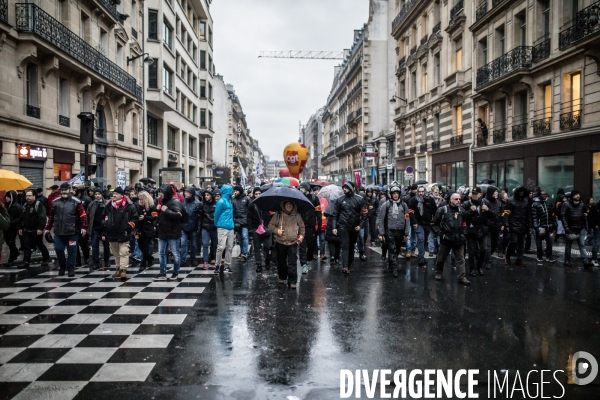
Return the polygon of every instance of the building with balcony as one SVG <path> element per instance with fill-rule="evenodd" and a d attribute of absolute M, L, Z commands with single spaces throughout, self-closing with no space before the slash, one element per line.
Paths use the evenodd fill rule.
<path fill-rule="evenodd" d="M 27 3 L 5 0 L 0 3 L 0 111 L 1 167 L 23 174 L 37 187 L 47 187 L 56 181 L 66 181 L 81 171 L 85 162 L 84 145 L 80 144 L 80 126 L 77 114 L 88 112 L 95 115 L 95 144 L 89 146 L 88 165 L 97 167 L 91 177 L 105 177 L 114 187 L 118 182 L 127 184 L 137 182 L 143 173 L 143 67 L 139 59 L 131 63 L 127 60 L 142 54 L 143 44 L 139 35 L 143 31 L 144 8 L 139 1 L 85 0 L 74 2 L 54 0 Z"/>
<path fill-rule="evenodd" d="M 213 62 L 213 21 L 209 11 L 210 0 L 146 0 L 143 4 L 145 11 L 145 51 L 154 62 L 144 62 L 147 81 L 145 92 L 146 99 L 145 173 L 158 182 L 163 169 L 181 170 L 185 183 L 198 185 L 212 180 L 214 120 L 214 106 L 215 66 Z"/>
<path fill-rule="evenodd" d="M 399 2 L 396 16 L 391 24 L 392 34 L 396 42 L 396 86 L 394 115 L 393 119 L 396 126 L 396 180 L 403 185 L 412 183 L 403 177 L 405 168 L 411 165 L 415 170 L 415 180 L 447 183 L 454 188 L 467 184 L 469 175 L 469 147 L 473 136 L 471 59 L 472 37 L 468 28 L 472 20 L 474 2 L 460 0 L 438 1 L 433 0 L 417 1 L 412 0 Z"/>
<path fill-rule="evenodd" d="M 600 122 L 598 94 L 600 79 L 600 24 L 600 1 L 487 1 L 481 2 L 473 15 L 474 19 L 469 28 L 474 38 L 473 111 L 476 119 L 481 118 L 489 128 L 487 138 L 479 131 L 473 152 L 474 169 L 471 182 L 476 182 L 486 178 L 494 179 L 500 187 L 506 187 L 510 190 L 519 184 L 524 184 L 530 189 L 540 186 L 553 197 L 559 188 L 569 191 L 575 187 L 585 195 L 600 196 L 600 137 L 598 133 Z"/>
<path fill-rule="evenodd" d="M 308 148 L 308 158 L 301 176 L 304 179 L 318 179 L 320 175 L 323 176 L 323 168 L 321 167 L 322 153 L 323 125 L 322 120 L 324 109 L 320 108 L 310 117 L 306 125 L 301 128 L 301 142 Z"/>

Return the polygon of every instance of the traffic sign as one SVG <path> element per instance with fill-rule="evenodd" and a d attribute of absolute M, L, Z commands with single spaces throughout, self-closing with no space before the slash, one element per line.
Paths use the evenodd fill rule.
<path fill-rule="evenodd" d="M 378 157 L 379 155 L 379 153 L 375 152 L 362 152 L 360 153 L 361 157 Z"/>
<path fill-rule="evenodd" d="M 405 174 L 412 175 L 414 174 L 414 168 L 411 166 L 407 166 L 405 169 Z"/>
<path fill-rule="evenodd" d="M 414 180 L 414 174 L 405 174 L 404 177 L 405 180 Z"/>

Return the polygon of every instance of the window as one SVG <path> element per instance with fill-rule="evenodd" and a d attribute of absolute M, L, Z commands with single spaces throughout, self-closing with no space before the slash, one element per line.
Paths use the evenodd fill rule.
<path fill-rule="evenodd" d="M 133 29 L 137 29 L 137 23 L 138 15 L 137 6 L 138 6 L 137 2 L 133 1 L 131 5 L 131 21 L 132 27 Z"/>
<path fill-rule="evenodd" d="M 173 72 L 169 70 L 166 66 L 167 65 L 163 65 L 163 90 L 167 93 L 171 95 L 172 93 L 172 78 Z"/>
<path fill-rule="evenodd" d="M 411 100 L 414 100 L 417 96 L 417 80 L 416 71 L 415 71 L 411 73 Z"/>
<path fill-rule="evenodd" d="M 544 1 L 543 10 L 543 32 L 544 38 L 549 38 L 550 34 L 550 19 L 551 21 L 550 12 L 550 2 L 549 1 L 545 2 Z"/>
<path fill-rule="evenodd" d="M 211 130 L 213 127 L 213 115 L 211 111 L 208 111 L 208 126 Z"/>
<path fill-rule="evenodd" d="M 80 37 L 86 41 L 88 43 L 90 43 L 91 39 L 90 24 L 90 20 L 88 16 L 84 13 L 82 12 L 80 15 Z"/>
<path fill-rule="evenodd" d="M 566 193 L 568 189 L 573 187 L 574 177 L 574 160 L 575 156 L 571 154 L 561 154 L 561 155 L 538 157 L 538 185 L 546 191 L 551 196 L 557 193 L 559 188 L 564 188 Z"/>
<path fill-rule="evenodd" d="M 480 43 L 478 47 L 479 51 L 479 60 L 478 67 L 482 67 L 486 65 L 488 62 L 488 53 L 487 42 L 487 38 L 485 38 L 478 42 Z"/>
<path fill-rule="evenodd" d="M 197 110 L 198 112 L 197 106 L 194 105 L 193 108 L 193 110 L 192 119 L 195 124 L 197 121 Z"/>
<path fill-rule="evenodd" d="M 148 65 L 148 87 L 154 89 L 158 89 L 158 64 L 156 60 L 153 63 Z"/>
<path fill-rule="evenodd" d="M 200 69 L 206 69 L 206 51 L 202 50 L 200 52 Z"/>
<path fill-rule="evenodd" d="M 434 55 L 434 82 L 437 87 L 441 84 L 441 73 L 440 58 L 440 54 L 439 52 Z"/>
<path fill-rule="evenodd" d="M 544 106 L 543 104 L 544 110 L 544 118 L 548 120 L 551 118 L 552 108 L 552 89 L 550 84 L 546 84 L 543 89 L 544 93 Z"/>
<path fill-rule="evenodd" d="M 175 151 L 176 151 L 176 129 L 170 126 L 168 126 L 167 146 L 168 150 Z"/>
<path fill-rule="evenodd" d="M 462 117 L 463 119 L 462 110 L 462 105 L 458 105 L 460 106 L 455 107 L 455 129 L 456 135 L 461 135 L 462 133 Z"/>
<path fill-rule="evenodd" d="M 152 116 L 148 115 L 147 119 L 148 131 L 148 144 L 158 146 L 158 120 Z"/>
<path fill-rule="evenodd" d="M 434 139 L 437 140 L 439 139 L 440 135 L 440 115 L 441 114 L 437 113 L 433 115 L 433 125 Z"/>
<path fill-rule="evenodd" d="M 154 10 L 149 10 L 148 15 L 148 37 L 149 39 L 158 40 L 158 12 Z"/>
<path fill-rule="evenodd" d="M 515 94 L 516 105 L 514 113 L 515 113 L 514 124 L 523 124 L 527 122 L 528 116 L 528 98 L 527 91 L 525 90 L 519 92 Z"/>
<path fill-rule="evenodd" d="M 421 136 L 423 143 L 426 143 L 427 137 L 427 119 L 422 119 L 421 124 Z"/>
<path fill-rule="evenodd" d="M 66 79 L 60 78 L 59 89 L 59 116 L 69 117 L 69 81 Z"/>
<path fill-rule="evenodd" d="M 202 98 L 206 98 L 206 80 L 200 80 L 200 97 Z"/>
<path fill-rule="evenodd" d="M 163 22 L 163 41 L 166 46 L 171 49 L 172 49 L 172 35 L 173 29 L 171 25 L 165 20 Z"/>
<path fill-rule="evenodd" d="M 494 108 L 494 131 L 499 130 L 505 129 L 506 125 L 506 97 L 501 99 L 497 100 Z"/>
<path fill-rule="evenodd" d="M 108 33 L 104 30 L 100 28 L 100 34 L 99 49 L 98 49 L 102 54 L 106 56 L 108 53 L 108 43 L 109 37 Z"/>
<path fill-rule="evenodd" d="M 455 71 L 461 71 L 462 69 L 462 38 L 458 38 L 460 39 L 455 40 L 455 63 L 454 67 Z"/>
<path fill-rule="evenodd" d="M 196 157 L 196 141 L 194 138 L 190 137 L 189 138 L 189 156 L 192 157 Z"/>
<path fill-rule="evenodd" d="M 117 65 L 122 68 L 123 66 L 123 47 L 121 44 L 117 43 L 117 50 L 116 57 Z"/>
<path fill-rule="evenodd" d="M 526 46 L 526 17 L 524 11 L 515 16 L 515 45 L 520 46 Z"/>
<path fill-rule="evenodd" d="M 202 127 L 206 127 L 206 109 L 202 108 L 201 110 L 200 108 L 200 126 Z"/>
<path fill-rule="evenodd" d="M 593 197 L 597 200 L 600 196 L 600 152 L 593 153 L 592 166 L 592 189 Z"/>
<path fill-rule="evenodd" d="M 400 96 L 398 97 L 405 99 L 406 97 L 406 90 L 405 86 L 406 86 L 405 80 L 402 80 L 400 83 Z"/>
<path fill-rule="evenodd" d="M 27 80 L 26 85 L 27 105 L 38 107 L 38 65 L 29 63 L 27 66 L 26 78 Z"/>
<path fill-rule="evenodd" d="M 211 84 L 209 82 L 208 87 L 208 99 L 212 101 L 213 99 L 213 88 Z"/>
<path fill-rule="evenodd" d="M 496 29 L 495 34 L 496 44 L 495 42 L 496 48 L 496 57 L 499 57 L 505 54 L 505 30 L 503 25 Z"/>
<path fill-rule="evenodd" d="M 467 164 L 464 160 L 452 163 L 436 164 L 434 169 L 435 175 L 435 182 L 445 182 L 449 185 L 455 190 L 461 186 L 466 186 L 467 182 L 466 169 Z"/>
<path fill-rule="evenodd" d="M 206 22 L 200 22 L 200 30 L 199 39 L 205 41 L 206 39 Z"/>
<path fill-rule="evenodd" d="M 422 94 L 426 93 L 428 90 L 428 82 L 427 67 L 425 64 L 422 69 L 422 74 L 421 85 L 422 83 L 421 92 Z"/>
<path fill-rule="evenodd" d="M 68 9 L 69 9 L 68 5 L 67 0 L 59 0 L 57 3 L 58 10 L 57 11 L 57 16 L 60 23 L 66 24 L 67 21 L 68 23 Z"/>
<path fill-rule="evenodd" d="M 179 75 L 182 79 L 185 77 L 186 69 L 187 66 L 186 65 L 184 62 L 181 62 L 180 66 L 180 70 Z"/>
<path fill-rule="evenodd" d="M 571 75 L 570 84 L 571 107 L 571 111 L 575 114 L 575 113 L 579 113 L 581 105 L 580 100 L 581 102 L 581 75 L 579 72 Z"/>
<path fill-rule="evenodd" d="M 179 110 L 181 113 L 185 115 L 186 110 L 187 106 L 187 98 L 185 95 L 181 95 L 181 100 L 180 105 L 181 103 L 181 107 Z"/>
<path fill-rule="evenodd" d="M 208 35 L 207 37 L 209 45 L 212 47 L 212 31 L 210 27 L 208 27 Z"/>

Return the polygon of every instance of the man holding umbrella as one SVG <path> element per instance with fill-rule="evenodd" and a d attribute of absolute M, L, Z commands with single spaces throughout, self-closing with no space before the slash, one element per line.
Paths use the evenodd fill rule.
<path fill-rule="evenodd" d="M 347 182 L 343 185 L 344 197 L 337 200 L 332 219 L 333 231 L 334 235 L 339 235 L 341 243 L 342 271 L 346 275 L 353 271 L 352 267 L 354 255 L 354 247 L 360 230 L 366 221 L 368 211 L 364 199 L 360 196 L 355 194 L 353 186 L 351 182 Z"/>

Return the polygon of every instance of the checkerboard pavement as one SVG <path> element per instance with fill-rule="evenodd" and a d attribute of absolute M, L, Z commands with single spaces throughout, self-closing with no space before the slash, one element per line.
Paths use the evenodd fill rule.
<path fill-rule="evenodd" d="M 46 399 L 72 399 L 90 382 L 144 382 L 156 364 L 151 362 L 139 362 L 153 357 L 133 360 L 127 353 L 141 348 L 145 354 L 167 350 L 176 332 L 213 278 L 213 271 L 182 266 L 177 280 L 154 282 L 159 273 L 158 263 L 150 268 L 140 273 L 137 268 L 128 268 L 128 280 L 110 278 L 115 269 L 91 272 L 86 268 L 75 269 L 75 277 L 58 276 L 58 271 L 43 272 L 33 277 L 22 279 L 0 289 L 0 399 L 6 398 L 25 399 L 42 397 Z"/>

